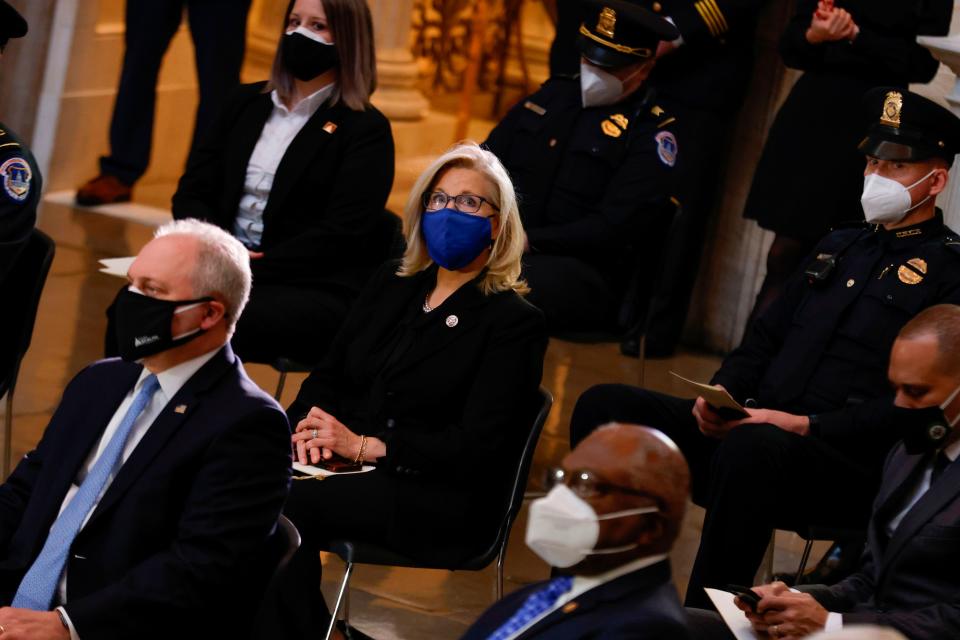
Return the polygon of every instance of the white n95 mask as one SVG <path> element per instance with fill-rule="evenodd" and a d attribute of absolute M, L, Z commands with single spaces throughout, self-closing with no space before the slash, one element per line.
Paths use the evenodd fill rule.
<path fill-rule="evenodd" d="M 553 567 L 564 568 L 576 565 L 589 555 L 618 553 L 635 548 L 637 544 L 599 549 L 595 549 L 599 536 L 599 521 L 616 518 L 658 512 L 659 508 L 651 506 L 598 515 L 591 506 L 565 485 L 561 484 L 554 487 L 546 496 L 531 502 L 526 535 L 526 544 L 542 559 Z"/>
<path fill-rule="evenodd" d="M 602 69 L 581 60 L 580 69 L 580 79 L 582 103 L 585 108 L 595 106 L 604 106 L 611 105 L 617 102 L 623 94 L 623 83 L 617 77 Z"/>
<path fill-rule="evenodd" d="M 914 183 L 907 187 L 892 179 L 884 177 L 874 173 L 865 176 L 861 202 L 867 222 L 874 224 L 886 224 L 899 222 L 912 210 L 920 206 L 931 198 L 928 196 L 912 207 L 910 190 L 927 180 L 937 169 L 934 169 Z"/>

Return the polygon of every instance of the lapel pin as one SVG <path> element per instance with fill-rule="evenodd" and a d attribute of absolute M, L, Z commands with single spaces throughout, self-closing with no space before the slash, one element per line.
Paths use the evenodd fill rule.
<path fill-rule="evenodd" d="M 186 404 L 182 404 L 175 407 L 174 412 L 178 414 L 183 414 L 186 412 L 187 406 Z"/>
<path fill-rule="evenodd" d="M 333 134 L 339 126 L 336 123 L 329 121 L 323 126 L 323 130 L 329 134 Z"/>
<path fill-rule="evenodd" d="M 445 321 L 447 327 L 452 328 L 457 327 L 459 320 L 456 315 L 449 315 Z"/>
<path fill-rule="evenodd" d="M 579 605 L 576 601 L 572 601 L 563 606 L 562 611 L 565 614 L 571 613 L 577 609 Z"/>

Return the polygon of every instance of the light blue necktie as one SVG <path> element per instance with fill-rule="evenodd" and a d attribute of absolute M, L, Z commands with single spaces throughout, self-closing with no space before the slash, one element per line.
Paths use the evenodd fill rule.
<path fill-rule="evenodd" d="M 114 434 L 71 500 L 53 524 L 41 552 L 23 578 L 12 603 L 13 607 L 44 611 L 50 610 L 54 595 L 71 546 L 87 515 L 94 506 L 106 483 L 118 465 L 123 450 L 133 425 L 159 387 L 157 376 L 151 374 L 144 379 L 142 386 Z"/>
<path fill-rule="evenodd" d="M 524 628 L 533 620 L 545 612 L 552 608 L 557 599 L 571 589 L 573 580 L 571 576 L 562 576 L 549 581 L 545 586 L 528 597 L 518 611 L 500 627 L 489 636 L 487 640 L 505 640 Z"/>

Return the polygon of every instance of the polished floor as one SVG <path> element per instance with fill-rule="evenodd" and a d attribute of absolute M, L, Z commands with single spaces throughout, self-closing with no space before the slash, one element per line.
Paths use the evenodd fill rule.
<path fill-rule="evenodd" d="M 24 362 L 14 400 L 13 460 L 18 459 L 38 441 L 67 381 L 84 366 L 101 355 L 105 325 L 104 311 L 121 284 L 117 278 L 98 273 L 98 258 L 132 255 L 150 238 L 155 215 L 140 216 L 119 211 L 108 213 L 76 209 L 56 198 L 43 204 L 40 227 L 57 241 L 57 255 L 42 298 L 31 347 Z M 360 566 L 354 575 L 350 612 L 352 624 L 378 640 L 456 638 L 493 599 L 493 568 L 478 572 L 447 572 Z M 622 357 L 614 344 L 590 345 L 553 341 L 548 351 L 543 382 L 556 399 L 538 448 L 533 473 L 559 461 L 567 450 L 567 426 L 575 399 L 587 388 L 601 382 L 639 383 L 641 375 L 639 360 Z M 707 379 L 719 363 L 719 358 L 683 352 L 671 359 L 648 361 L 643 372 L 647 387 L 682 395 L 683 389 L 674 387 L 668 372 L 673 370 L 695 379 Z M 523 513 L 513 530 L 506 566 L 506 591 L 547 576 L 548 568 L 523 545 L 525 518 Z M 685 589 L 702 522 L 702 510 L 692 506 L 672 558 L 676 584 L 682 595 Z M 775 570 L 794 569 L 802 543 L 795 535 L 780 533 L 776 541 Z M 278 374 L 266 366 L 251 365 L 247 369 L 259 385 L 273 393 Z M 337 558 L 325 558 L 324 581 L 329 600 L 343 571 Z M 291 376 L 281 401 L 290 403 L 303 376 Z"/>

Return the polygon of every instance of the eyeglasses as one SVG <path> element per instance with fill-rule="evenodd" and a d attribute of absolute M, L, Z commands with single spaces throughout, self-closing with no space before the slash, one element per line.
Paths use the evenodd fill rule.
<path fill-rule="evenodd" d="M 591 498 L 606 493 L 617 492 L 652 498 L 649 494 L 626 487 L 607 483 L 588 470 L 577 470 L 568 472 L 562 468 L 556 467 L 548 470 L 543 482 L 545 490 L 549 491 L 561 484 L 565 484 L 580 498 Z"/>
<path fill-rule="evenodd" d="M 487 203 L 492 208 L 497 211 L 501 210 L 489 200 L 480 196 L 469 194 L 462 194 L 455 196 L 451 196 L 441 191 L 425 192 L 422 195 L 422 203 L 426 211 L 437 211 L 445 208 L 451 200 L 454 202 L 454 208 L 463 213 L 475 214 L 479 211 L 483 203 Z"/>

